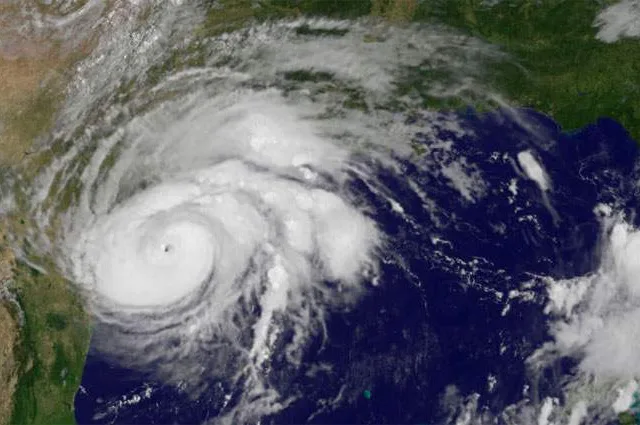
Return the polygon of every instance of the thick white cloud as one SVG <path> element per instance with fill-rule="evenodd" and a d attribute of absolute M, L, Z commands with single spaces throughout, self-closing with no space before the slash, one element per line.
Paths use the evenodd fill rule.
<path fill-rule="evenodd" d="M 599 29 L 596 37 L 603 42 L 612 43 L 622 38 L 631 38 L 640 37 L 640 1 L 636 0 L 623 0 L 606 8 L 597 15 L 594 25 Z"/>
<path fill-rule="evenodd" d="M 587 276 L 561 281 L 549 281 L 549 304 L 546 311 L 555 313 L 557 319 L 551 330 L 556 340 L 555 346 L 562 354 L 579 357 L 582 370 L 601 378 L 616 380 L 632 377 L 640 377 L 640 365 L 637 360 L 640 349 L 640 305 L 640 231 L 620 218 L 614 223 L 605 223 L 606 241 L 602 249 L 601 265 L 598 271 Z"/>

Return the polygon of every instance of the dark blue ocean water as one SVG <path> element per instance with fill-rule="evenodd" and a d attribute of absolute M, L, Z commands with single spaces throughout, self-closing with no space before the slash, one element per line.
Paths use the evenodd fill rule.
<path fill-rule="evenodd" d="M 415 142 L 431 149 L 418 161 L 398 160 L 402 172 L 392 172 L 369 158 L 354 159 L 375 171 L 368 185 L 354 176 L 348 190 L 355 202 L 372 208 L 374 219 L 389 237 L 389 244 L 381 254 L 382 278 L 351 311 L 334 311 L 327 325 L 329 340 L 311 344 L 303 367 L 296 369 L 283 362 L 270 379 L 283 393 L 301 396 L 296 402 L 262 423 L 405 423 L 440 424 L 445 420 L 447 411 L 443 397 L 446 387 L 454 385 L 462 396 L 480 393 L 480 405 L 494 413 L 522 399 L 523 386 L 531 386 L 530 397 L 562 396 L 560 386 L 563 376 L 570 375 L 576 363 L 568 358 L 535 375 L 526 369 L 524 360 L 549 339 L 543 308 L 546 302 L 544 285 L 531 276 L 574 277 L 597 268 L 596 252 L 601 230 L 593 210 L 597 203 L 608 203 L 618 210 L 635 211 L 637 200 L 637 146 L 619 124 L 607 118 L 572 133 L 564 133 L 553 121 L 530 110 L 521 111 L 530 127 L 526 131 L 505 115 L 465 113 L 463 123 L 476 134 L 462 137 L 442 129 L 435 137 L 417 133 Z M 195 401 L 175 388 L 163 386 L 146 375 L 110 364 L 92 349 L 86 362 L 81 389 L 74 403 L 79 424 L 110 423 L 200 423 L 217 415 L 226 390 L 216 385 Z M 485 190 L 472 201 L 465 199 L 438 170 L 438 165 L 461 160 L 476 167 Z M 549 175 L 552 189 L 544 196 L 536 183 L 526 178 L 517 165 L 517 153 L 530 150 Z M 517 298 L 509 301 L 510 309 L 503 315 L 508 291 L 519 288 L 529 280 L 536 298 L 527 301 Z M 105 408 L 124 395 L 142 394 L 146 388 L 154 388 L 150 397 L 109 410 Z M 386 198 L 371 191 L 371 185 L 401 203 L 405 214 L 393 210 Z M 433 204 L 428 209 L 408 181 L 413 181 Z M 436 140 L 454 140 L 450 148 L 432 148 Z M 508 190 L 511 179 L 517 180 L 517 196 Z M 497 382 L 491 391 L 486 380 L 491 374 Z"/>

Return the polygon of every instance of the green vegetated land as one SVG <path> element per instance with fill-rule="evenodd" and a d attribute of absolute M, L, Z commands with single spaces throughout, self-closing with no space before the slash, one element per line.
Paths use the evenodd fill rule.
<path fill-rule="evenodd" d="M 16 359 L 20 365 L 19 378 L 14 397 L 14 406 L 11 420 L 12 424 L 75 424 L 73 404 L 75 394 L 80 384 L 90 335 L 89 321 L 79 296 L 69 283 L 59 276 L 43 274 L 23 263 L 18 263 L 15 269 L 13 287 L 24 315 L 24 321 L 20 334 L 20 340 L 16 349 Z"/>
<path fill-rule="evenodd" d="M 595 39 L 597 29 L 592 26 L 597 13 L 611 1 L 581 0 L 550 0 L 504 1 L 490 8 L 480 6 L 480 0 L 447 0 L 440 3 L 417 18 L 432 17 L 504 48 L 524 70 L 506 63 L 497 64 L 490 83 L 518 104 L 549 114 L 567 130 L 579 128 L 601 117 L 613 118 L 622 124 L 636 141 L 640 141 L 640 39 L 623 39 L 610 45 Z"/>
<path fill-rule="evenodd" d="M 250 0 L 221 0 L 222 7 L 212 9 L 209 13 L 204 33 L 210 35 L 238 28 L 248 18 L 260 19 L 304 15 L 315 15 L 342 18 L 354 18 L 373 14 L 397 22 L 410 21 L 442 23 L 498 46 L 511 56 L 510 60 L 491 64 L 491 72 L 487 75 L 485 83 L 505 96 L 514 105 L 531 108 L 550 115 L 566 130 L 577 129 L 602 117 L 610 117 L 621 123 L 636 141 L 640 141 L 640 41 L 636 39 L 623 39 L 610 45 L 594 38 L 598 30 L 592 25 L 598 12 L 615 1 L 609 0 L 504 0 L 492 6 L 484 5 L 482 0 L 333 0 L 263 0 L 259 7 L 250 7 Z M 430 77 L 425 71 L 425 80 Z M 453 101 L 452 106 L 461 106 Z"/>

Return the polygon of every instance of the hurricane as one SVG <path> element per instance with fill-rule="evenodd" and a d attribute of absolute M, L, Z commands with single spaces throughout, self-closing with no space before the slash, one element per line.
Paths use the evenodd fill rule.
<path fill-rule="evenodd" d="M 336 168 L 346 166 L 344 151 L 315 137 L 313 129 L 295 123 L 297 114 L 305 112 L 278 104 L 277 93 L 235 93 L 208 106 L 199 99 L 197 113 L 188 113 L 178 122 L 165 125 L 177 111 L 163 108 L 157 117 L 146 116 L 143 123 L 131 123 L 131 134 L 122 137 L 136 142 L 121 151 L 120 172 L 112 171 L 98 193 L 101 200 L 112 200 L 102 205 L 95 205 L 79 240 L 73 239 L 68 260 L 75 280 L 90 283 L 100 318 L 121 328 L 126 335 L 103 337 L 104 342 L 122 344 L 121 348 L 109 347 L 109 352 L 127 351 L 136 345 L 145 354 L 141 362 L 156 364 L 173 380 L 196 384 L 199 376 L 228 370 L 228 359 L 237 355 L 240 369 L 268 367 L 265 360 L 281 338 L 271 324 L 285 320 L 294 330 L 286 353 L 296 362 L 298 346 L 307 338 L 309 330 L 322 324 L 323 305 L 333 300 L 344 301 L 359 291 L 362 279 L 375 275 L 374 250 L 382 248 L 377 228 L 339 189 L 340 182 L 328 182 L 323 173 L 336 178 Z M 126 193 L 126 200 L 118 201 L 118 193 Z M 141 168 L 148 170 L 141 176 L 134 176 Z M 248 313 L 259 311 L 255 319 Z"/>
<path fill-rule="evenodd" d="M 469 58 L 478 62 L 500 54 L 468 38 L 418 26 L 396 29 L 381 23 L 362 21 L 354 26 L 342 21 L 300 19 L 256 24 L 245 29 L 199 40 L 190 39 L 186 27 L 198 25 L 197 8 L 175 4 L 156 6 L 145 25 L 132 18 L 143 9 L 130 3 L 117 9 L 102 23 L 104 34 L 94 54 L 81 63 L 48 147 L 57 154 L 39 175 L 30 200 L 37 222 L 30 236 L 37 254 L 52 256 L 57 266 L 83 292 L 96 322 L 93 348 L 123 366 L 152 372 L 156 378 L 184 389 L 196 398 L 217 381 L 234 393 L 233 407 L 219 406 L 222 418 L 241 423 L 284 408 L 296 395 L 281 393 L 272 365 L 276 357 L 293 368 L 302 361 L 311 341 L 326 338 L 325 315 L 352 305 L 380 280 L 379 263 L 385 261 L 388 239 L 372 217 L 371 193 L 401 208 L 392 193 L 371 174 L 371 164 L 394 169 L 394 154 L 408 159 L 414 152 L 407 138 L 416 127 L 401 113 L 422 101 L 415 93 L 408 93 L 400 105 L 388 105 L 391 94 L 398 90 L 396 79 L 419 65 L 448 70 L 461 78 L 445 89 L 463 93 L 481 93 L 466 71 Z M 160 72 L 170 50 L 183 53 L 192 66 Z M 421 118 L 456 131 L 455 120 L 435 115 Z M 433 86 L 434 96 L 448 96 L 443 87 Z M 188 56 L 196 45 L 198 58 Z"/>

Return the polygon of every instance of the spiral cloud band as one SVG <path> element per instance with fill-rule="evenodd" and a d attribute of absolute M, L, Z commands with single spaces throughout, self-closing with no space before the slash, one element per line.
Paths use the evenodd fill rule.
<path fill-rule="evenodd" d="M 192 172 L 178 171 L 154 187 L 135 196 L 106 216 L 100 217 L 78 249 L 85 254 L 77 272 L 78 280 L 95 280 L 97 290 L 114 302 L 128 306 L 158 306 L 177 301 L 210 279 L 219 287 L 215 290 L 226 293 L 247 267 L 247 261 L 259 250 L 269 255 L 267 279 L 274 292 L 282 292 L 282 296 L 272 295 L 277 308 L 282 308 L 289 286 L 312 280 L 313 260 L 320 260 L 321 277 L 349 282 L 354 279 L 377 239 L 375 226 L 337 195 L 317 187 L 319 178 L 314 170 L 322 167 L 321 161 L 339 158 L 343 154 L 333 146 L 323 148 L 316 138 L 300 129 L 286 127 L 281 118 L 294 116 L 295 110 L 264 113 L 245 113 L 220 127 L 202 124 L 209 111 L 202 112 L 190 122 L 199 122 L 194 131 L 188 131 L 181 136 L 187 142 L 165 147 L 160 161 L 172 159 L 178 168 L 207 158 L 213 166 L 200 168 Z M 218 158 L 223 148 L 227 157 L 230 151 L 219 144 L 230 144 L 237 158 Z M 138 141 L 157 144 L 158 139 L 150 138 Z M 216 139 L 220 133 L 225 136 L 224 142 Z M 165 140 L 175 143 L 171 133 Z M 174 152 L 177 145 L 182 153 Z"/>
<path fill-rule="evenodd" d="M 212 326 L 232 341 L 249 328 L 253 336 L 250 346 L 242 347 L 255 367 L 261 365 L 278 336 L 270 331 L 275 314 L 286 314 L 297 318 L 296 339 L 303 341 L 313 327 L 309 321 L 322 315 L 321 305 L 328 294 L 325 281 L 339 282 L 343 294 L 357 293 L 362 274 L 374 271 L 373 251 L 381 242 L 375 224 L 347 201 L 322 174 L 337 175 L 334 168 L 346 164 L 346 151 L 315 136 L 311 125 L 304 125 L 295 118 L 300 112 L 281 104 L 278 93 L 265 92 L 257 96 L 234 95 L 234 106 L 224 107 L 218 101 L 187 114 L 173 128 L 158 131 L 155 124 L 163 121 L 166 111 L 154 112 L 131 124 L 130 132 L 138 137 L 119 154 L 131 165 L 112 171 L 110 178 L 115 182 L 137 185 L 135 175 L 140 166 L 156 173 L 155 181 L 143 190 L 130 189 L 134 194 L 128 199 L 96 215 L 73 246 L 74 280 L 93 283 L 100 314 L 127 312 L 131 315 L 152 314 L 157 317 L 143 325 L 182 341 L 173 354 L 184 361 L 185 353 L 195 353 Z M 260 315 L 241 325 L 230 325 L 239 305 L 253 299 L 259 305 Z M 168 379 L 192 380 L 196 370 L 178 371 L 167 362 Z M 121 184 L 101 185 L 103 199 L 118 198 L 108 190 L 121 190 Z M 153 354 L 155 362 L 166 355 L 166 347 Z M 188 337 L 180 324 L 188 316 Z M 127 347 L 138 343 L 125 338 Z M 183 312 L 175 312 L 178 305 L 184 306 Z"/>
<path fill-rule="evenodd" d="M 345 32 L 337 21 L 302 21 L 265 24 L 204 41 L 205 64 L 153 78 L 149 77 L 151 66 L 165 61 L 166 43 L 184 51 L 186 22 L 199 15 L 189 8 L 166 4 L 148 19 L 154 25 L 142 32 L 123 16 L 113 14 L 118 28 L 102 39 L 96 53 L 78 67 L 78 77 L 58 121 L 56 134 L 67 146 L 41 175 L 32 197 L 41 230 L 54 229 L 55 241 L 44 240 L 48 232 L 33 232 L 34 246 L 50 249 L 59 266 L 85 291 L 99 325 L 92 346 L 126 366 L 150 371 L 160 380 L 186 388 L 195 396 L 216 381 L 246 389 L 221 415 L 238 423 L 277 411 L 287 403 L 269 378 L 271 355 L 276 352 L 294 366 L 304 355 L 305 343 L 323 332 L 328 309 L 352 304 L 369 284 L 375 284 L 386 238 L 368 212 L 367 203 L 350 189 L 352 179 L 402 210 L 390 191 L 376 181 L 362 159 L 394 167 L 391 151 L 407 158 L 412 134 L 430 129 L 400 112 L 422 103 L 421 94 L 408 94 L 396 105 L 387 104 L 396 87 L 395 80 L 429 59 L 434 69 L 447 69 L 452 77 L 466 76 L 447 85 L 457 94 L 473 91 L 474 59 L 496 55 L 474 41 L 417 27 L 398 29 L 353 22 Z M 454 132 L 464 131 L 445 115 L 434 114 L 428 121 Z M 367 40 L 372 30 L 379 35 L 374 49 Z M 434 83 L 433 96 L 448 96 Z M 317 33 L 296 30 L 319 25 Z M 128 78 L 137 84 L 117 86 Z"/>

